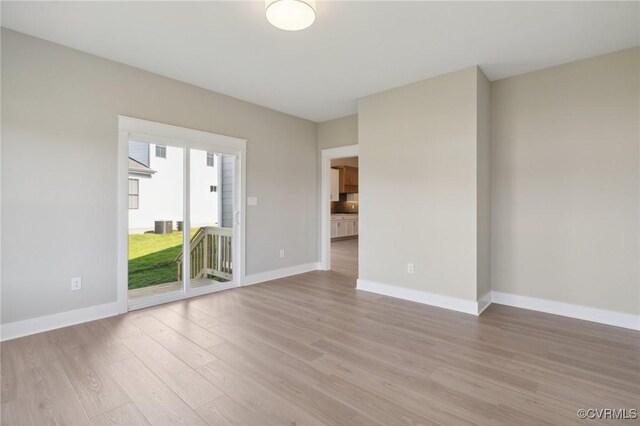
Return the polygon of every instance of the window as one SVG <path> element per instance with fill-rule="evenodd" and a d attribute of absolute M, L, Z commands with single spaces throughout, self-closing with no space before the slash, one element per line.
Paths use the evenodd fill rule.
<path fill-rule="evenodd" d="M 129 179 L 128 184 L 128 203 L 129 209 L 139 209 L 139 179 Z"/>
<path fill-rule="evenodd" d="M 155 149 L 155 153 L 156 157 L 161 158 L 166 158 L 166 146 L 158 145 L 156 145 Z"/>
<path fill-rule="evenodd" d="M 207 166 L 212 167 L 214 167 L 214 153 L 207 152 Z"/>

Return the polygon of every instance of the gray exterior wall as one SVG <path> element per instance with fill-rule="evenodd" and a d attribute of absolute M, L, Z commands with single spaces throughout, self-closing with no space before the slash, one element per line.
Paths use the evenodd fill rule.
<path fill-rule="evenodd" d="M 221 157 L 222 179 L 219 185 L 222 193 L 221 223 L 222 227 L 233 227 L 233 210 L 234 188 L 233 186 L 235 170 L 235 156 L 231 155 L 222 155 Z"/>

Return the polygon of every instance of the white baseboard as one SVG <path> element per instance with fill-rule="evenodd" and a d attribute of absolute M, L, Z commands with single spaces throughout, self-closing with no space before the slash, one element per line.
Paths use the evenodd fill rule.
<path fill-rule="evenodd" d="M 285 268 L 248 275 L 243 280 L 241 286 L 246 286 L 291 276 L 313 271 L 320 269 L 319 262 L 310 262 L 312 263 L 303 264 Z"/>
<path fill-rule="evenodd" d="M 360 279 L 357 279 L 357 289 L 383 295 L 429 305 L 474 315 L 479 315 L 479 303 L 472 300 L 461 299 L 407 288 Z"/>
<path fill-rule="evenodd" d="M 487 308 L 491 305 L 492 301 L 492 291 L 488 292 L 478 300 L 477 305 L 477 315 L 479 315 Z"/>
<path fill-rule="evenodd" d="M 574 318 L 599 323 L 640 331 L 640 315 L 635 315 L 578 305 L 537 298 L 494 291 L 491 294 L 492 303 L 500 304 Z"/>
<path fill-rule="evenodd" d="M 74 310 L 18 321 L 1 325 L 0 332 L 0 341 L 4 341 L 77 324 L 113 316 L 118 314 L 118 302 L 113 302 L 102 304 Z"/>

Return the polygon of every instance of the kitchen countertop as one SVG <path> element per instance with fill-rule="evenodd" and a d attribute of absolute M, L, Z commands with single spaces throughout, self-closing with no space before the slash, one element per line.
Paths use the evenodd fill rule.
<path fill-rule="evenodd" d="M 358 213 L 332 213 L 331 216 L 333 218 L 344 216 L 351 217 L 358 216 Z"/>

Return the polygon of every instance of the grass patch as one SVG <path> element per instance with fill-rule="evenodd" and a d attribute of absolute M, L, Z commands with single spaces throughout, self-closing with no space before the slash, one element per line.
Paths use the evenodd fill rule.
<path fill-rule="evenodd" d="M 129 275 L 128 288 L 133 289 L 146 287 L 159 284 L 177 281 L 178 268 L 175 259 L 182 251 L 183 232 L 175 232 L 168 234 L 129 234 Z M 197 232 L 198 228 L 192 228 L 190 233 L 191 237 Z"/>

